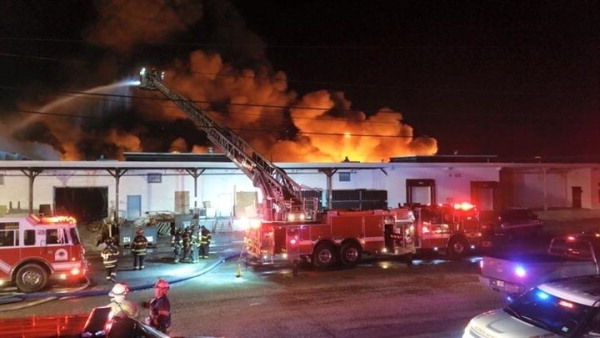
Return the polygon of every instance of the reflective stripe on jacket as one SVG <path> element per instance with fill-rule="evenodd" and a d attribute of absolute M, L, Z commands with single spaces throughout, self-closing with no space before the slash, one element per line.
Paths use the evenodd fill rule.
<path fill-rule="evenodd" d="M 210 244 L 211 238 L 211 233 L 208 231 L 203 231 L 201 237 L 201 244 Z"/>
<path fill-rule="evenodd" d="M 102 250 L 101 255 L 103 262 L 105 268 L 112 268 L 116 267 L 117 263 L 117 257 L 119 253 L 118 249 L 113 246 L 107 246 L 106 248 Z"/>
<path fill-rule="evenodd" d="M 146 254 L 148 242 L 145 236 L 141 235 L 137 235 L 134 239 L 131 246 L 132 252 L 138 255 L 144 255 Z"/>

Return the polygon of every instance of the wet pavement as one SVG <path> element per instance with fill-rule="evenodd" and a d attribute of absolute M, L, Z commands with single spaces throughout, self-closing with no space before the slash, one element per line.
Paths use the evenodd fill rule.
<path fill-rule="evenodd" d="M 144 264 L 145 268 L 141 270 L 135 270 L 133 264 L 133 256 L 129 248 L 120 248 L 120 254 L 118 262 L 117 275 L 115 281 L 125 283 L 133 290 L 151 288 L 154 282 L 160 278 L 173 282 L 181 281 L 201 275 L 217 265 L 226 257 L 240 252 L 243 235 L 236 233 L 220 233 L 213 236 L 208 259 L 199 259 L 198 263 L 184 262 L 174 263 L 174 255 L 169 236 L 160 236 L 155 247 L 149 248 Z M 43 291 L 43 297 L 38 297 L 23 299 L 18 296 L 22 295 L 13 285 L 0 289 L 0 312 L 10 311 L 14 309 L 20 309 L 61 298 L 61 294 L 76 292 L 89 293 L 89 292 L 106 293 L 112 288 L 115 282 L 106 279 L 106 275 L 100 255 L 100 248 L 90 245 L 92 236 L 83 237 L 86 248 L 86 258 L 88 265 L 87 282 L 64 284 L 57 283 Z"/>

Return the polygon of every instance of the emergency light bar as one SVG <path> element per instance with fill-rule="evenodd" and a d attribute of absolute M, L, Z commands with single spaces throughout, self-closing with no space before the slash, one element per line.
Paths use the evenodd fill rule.
<path fill-rule="evenodd" d="M 459 210 L 467 211 L 471 210 L 475 208 L 475 205 L 472 204 L 468 202 L 461 202 L 463 203 L 458 203 L 454 204 L 454 209 Z"/>
<path fill-rule="evenodd" d="M 64 223 L 72 224 L 76 224 L 76 220 L 74 217 L 68 216 L 52 216 L 50 217 L 42 217 L 41 219 L 41 223 L 51 224 Z"/>
<path fill-rule="evenodd" d="M 57 224 L 61 223 L 72 224 L 76 224 L 77 222 L 75 218 L 71 216 L 50 216 L 40 217 L 36 215 L 31 215 L 32 218 L 37 222 L 43 224 Z"/>

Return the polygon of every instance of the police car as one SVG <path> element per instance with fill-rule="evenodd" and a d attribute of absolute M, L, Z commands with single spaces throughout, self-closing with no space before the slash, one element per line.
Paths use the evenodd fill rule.
<path fill-rule="evenodd" d="M 600 275 L 576 277 L 545 283 L 533 288 L 503 309 L 492 310 L 481 314 L 471 319 L 464 331 L 463 338 L 496 337 L 600 337 Z"/>

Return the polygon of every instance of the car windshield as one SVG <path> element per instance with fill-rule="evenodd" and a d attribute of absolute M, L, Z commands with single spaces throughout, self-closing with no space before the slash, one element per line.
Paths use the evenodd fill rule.
<path fill-rule="evenodd" d="M 571 302 L 551 295 L 537 288 L 534 288 L 523 296 L 517 299 L 505 309 L 506 312 L 522 320 L 534 325 L 564 336 L 570 335 L 576 329 L 592 310 L 592 307 L 587 306 Z"/>

